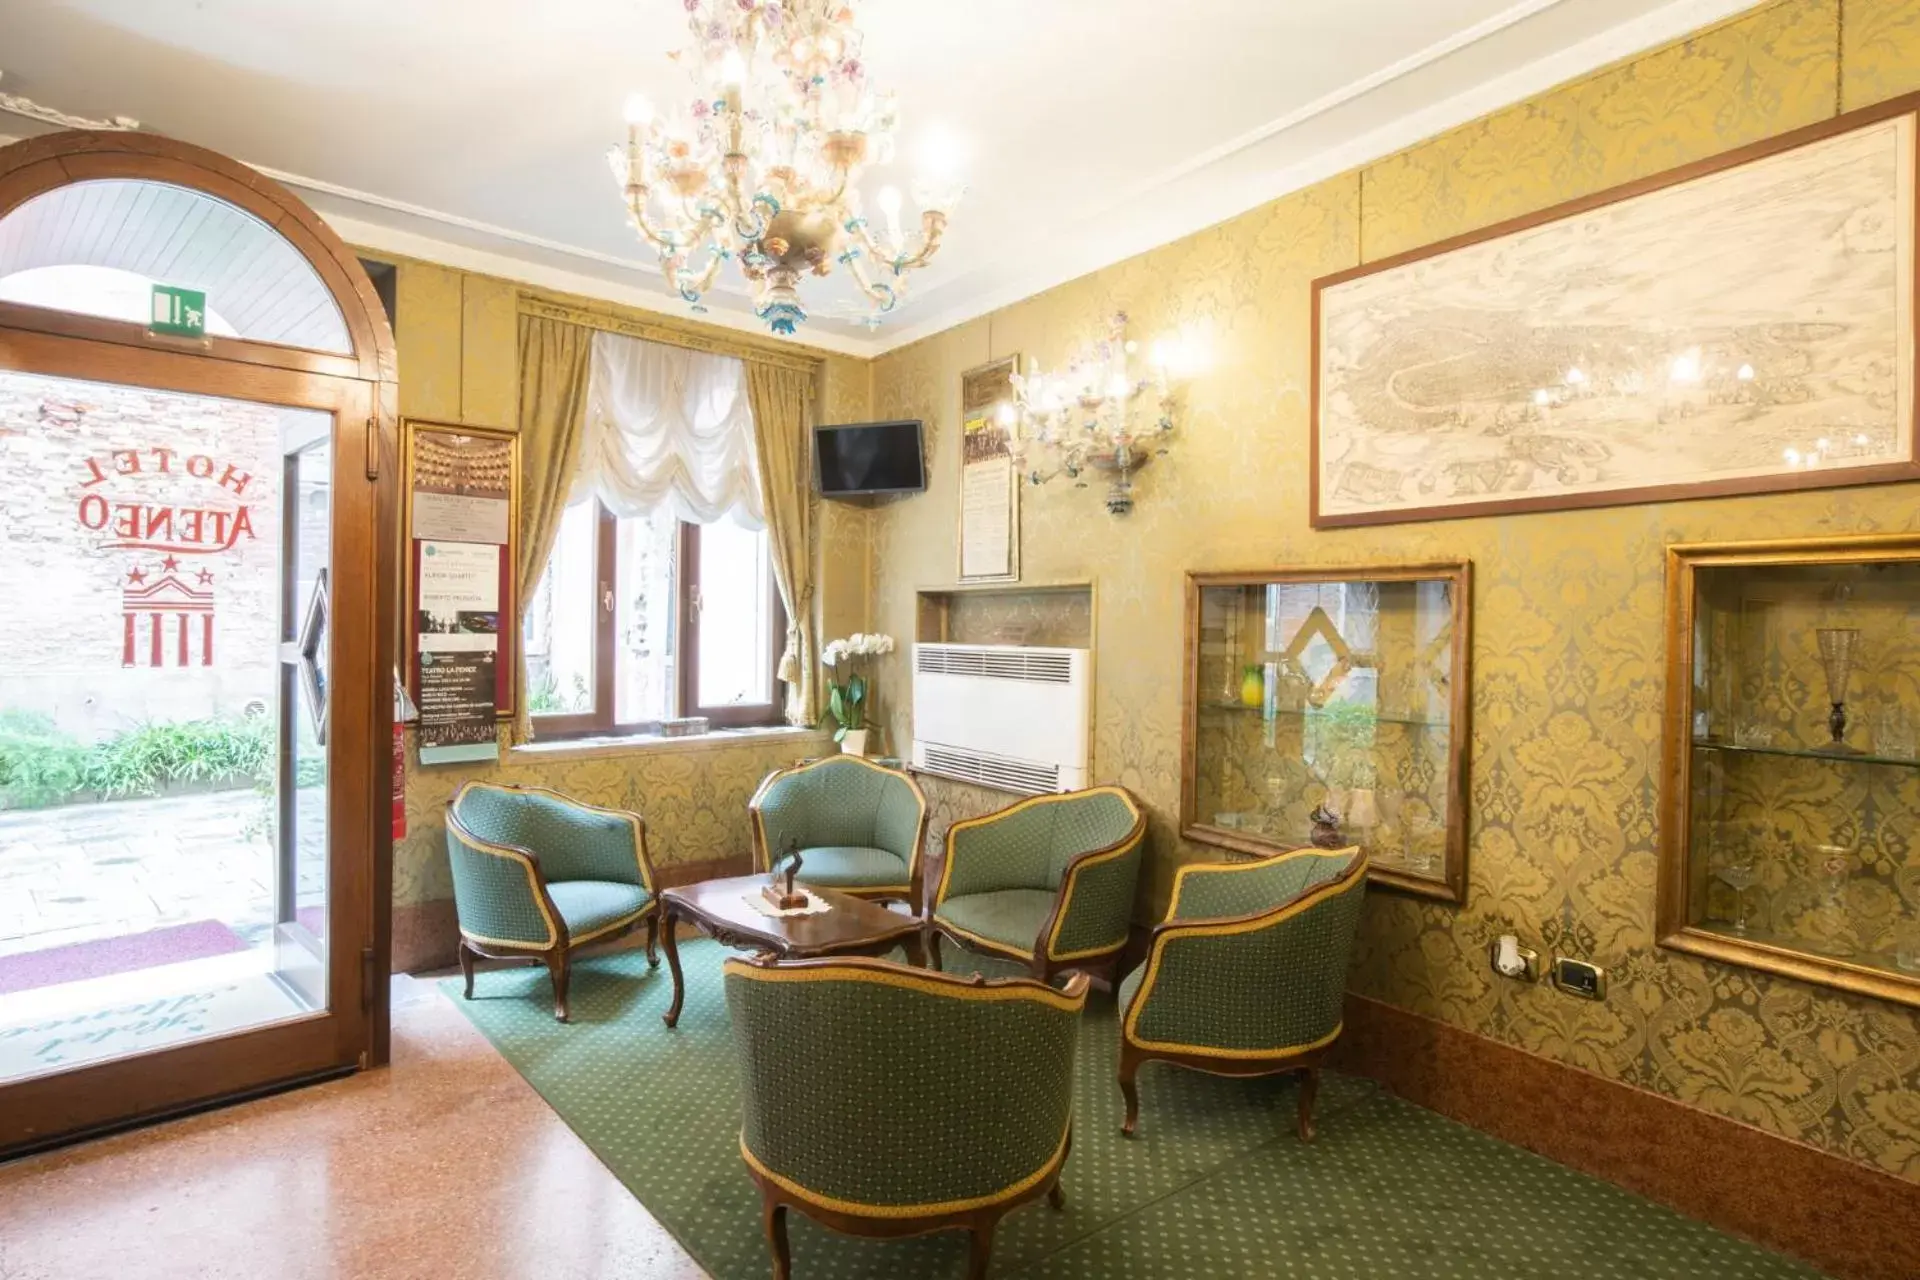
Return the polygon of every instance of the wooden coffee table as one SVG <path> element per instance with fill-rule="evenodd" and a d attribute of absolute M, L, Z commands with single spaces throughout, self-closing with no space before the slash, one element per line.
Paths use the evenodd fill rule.
<path fill-rule="evenodd" d="M 661 893 L 660 922 L 673 985 L 672 1005 L 664 1016 L 666 1027 L 675 1028 L 683 1004 L 684 982 L 675 937 L 675 924 L 685 921 L 724 946 L 770 953 L 783 960 L 846 955 L 883 956 L 904 945 L 910 964 L 925 967 L 921 920 L 831 888 L 804 886 L 829 904 L 829 910 L 813 914 L 776 917 L 763 914 L 747 902 L 748 895 L 758 895 L 768 878 L 762 874 L 718 879 L 666 889 Z"/>

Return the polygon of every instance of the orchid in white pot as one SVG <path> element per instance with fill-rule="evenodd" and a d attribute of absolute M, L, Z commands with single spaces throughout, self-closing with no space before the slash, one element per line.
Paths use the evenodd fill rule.
<path fill-rule="evenodd" d="M 846 754 L 864 755 L 868 730 L 867 708 L 872 696 L 871 664 L 875 658 L 895 652 L 893 637 L 881 634 L 856 633 L 849 637 L 830 641 L 823 650 L 821 660 L 833 673 L 829 680 L 828 710 L 821 726 L 835 725 L 834 739 Z"/>

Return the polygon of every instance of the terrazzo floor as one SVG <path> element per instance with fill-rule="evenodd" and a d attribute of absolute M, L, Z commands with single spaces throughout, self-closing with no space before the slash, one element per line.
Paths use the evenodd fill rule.
<path fill-rule="evenodd" d="M 0 1165 L 0 1280 L 568 1280 L 704 1280 L 705 1273 L 434 986 L 403 977 L 395 980 L 392 1067 Z"/>

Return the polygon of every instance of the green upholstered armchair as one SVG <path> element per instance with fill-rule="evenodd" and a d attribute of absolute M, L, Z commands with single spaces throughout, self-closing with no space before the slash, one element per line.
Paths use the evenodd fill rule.
<path fill-rule="evenodd" d="M 635 814 L 584 805 L 545 789 L 470 782 L 449 802 L 446 830 L 461 938 L 460 955 L 466 998 L 473 999 L 476 958 L 531 958 L 544 963 L 552 975 L 556 1019 L 567 1022 L 570 953 L 584 944 L 619 936 L 645 921 L 649 962 L 657 965 L 658 906 L 654 874 L 647 853 L 644 822 Z"/>
<path fill-rule="evenodd" d="M 1156 1059 L 1219 1075 L 1246 1076 L 1302 1072 L 1296 1127 L 1303 1142 L 1313 1138 L 1312 1113 L 1321 1056 L 1341 1032 L 1346 975 L 1366 883 L 1366 858 L 1357 847 L 1334 851 L 1300 850 L 1249 863 L 1201 863 L 1178 870 L 1167 915 L 1151 934 L 1146 961 L 1121 984 L 1122 1042 L 1119 1081 L 1127 1105 L 1123 1132 L 1132 1136 L 1138 1119 L 1137 1072 L 1142 1063 Z"/>
<path fill-rule="evenodd" d="M 1066 968 L 1090 968 L 1116 963 L 1127 940 L 1145 831 L 1145 817 L 1129 792 L 1115 785 L 1070 793 L 1033 797 L 991 815 L 955 823 L 948 830 L 943 861 L 929 916 L 929 947 L 935 968 L 939 967 L 939 935 L 944 933 L 966 947 L 1026 962 L 1043 982 Z"/>
<path fill-rule="evenodd" d="M 862 757 L 845 755 L 819 759 L 769 774 L 750 802 L 754 868 L 766 872 L 774 861 L 797 849 L 803 859 L 798 881 L 873 899 L 905 901 L 917 912 L 921 898 L 921 851 L 927 823 L 927 799 L 910 776 Z"/>
<path fill-rule="evenodd" d="M 775 1280 L 791 1275 L 785 1213 L 790 1206 L 837 1230 L 866 1236 L 901 1237 L 959 1228 L 972 1232 L 970 1277 L 985 1278 L 994 1228 L 1007 1212 L 1043 1194 L 1060 1209 L 1059 1178 L 1070 1147 L 1075 1049 L 1088 981 L 1078 974 L 1060 991 L 1025 978 L 991 982 L 950 976 L 864 958 L 789 962 L 726 960 L 723 981 L 742 1073 L 742 1157 L 760 1191 Z"/>

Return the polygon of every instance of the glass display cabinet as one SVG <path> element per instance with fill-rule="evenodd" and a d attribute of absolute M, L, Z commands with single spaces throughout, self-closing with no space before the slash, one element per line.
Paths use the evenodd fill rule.
<path fill-rule="evenodd" d="M 1188 574 L 1181 834 L 1194 841 L 1250 855 L 1307 846 L 1363 846 L 1373 881 L 1452 903 L 1461 901 L 1465 883 L 1470 565 L 1463 561 L 1415 566 Z"/>
<path fill-rule="evenodd" d="M 1663 946 L 1920 1006 L 1920 625 L 1920 535 L 1808 541 L 1672 546 L 1668 558 L 1668 668 L 1658 924 Z"/>

